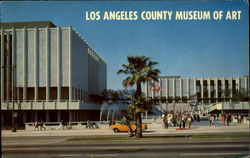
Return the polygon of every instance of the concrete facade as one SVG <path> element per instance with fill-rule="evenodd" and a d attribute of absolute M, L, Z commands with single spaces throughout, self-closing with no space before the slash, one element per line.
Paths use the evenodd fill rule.
<path fill-rule="evenodd" d="M 186 103 L 191 100 L 195 100 L 200 103 L 215 103 L 225 101 L 229 101 L 232 97 L 234 91 L 236 90 L 245 89 L 247 93 L 249 89 L 249 76 L 236 77 L 208 78 L 182 78 L 179 76 L 168 76 L 164 77 L 159 77 L 158 82 L 150 82 L 146 83 L 144 91 L 147 97 L 156 98 L 160 98 L 164 99 L 169 103 L 177 102 Z M 160 91 L 151 90 L 156 86 L 160 87 Z"/>
<path fill-rule="evenodd" d="M 14 85 L 15 101 L 15 110 L 18 110 L 22 118 L 27 118 L 27 113 L 34 115 L 27 121 L 33 121 L 40 117 L 44 120 L 50 121 L 51 116 L 50 111 L 55 116 L 59 122 L 62 118 L 61 111 L 67 115 L 64 119 L 68 120 L 79 121 L 95 118 L 87 118 L 87 113 L 96 112 L 100 110 L 100 104 L 93 101 L 107 86 L 107 65 L 103 60 L 85 40 L 71 27 L 57 27 L 51 24 L 46 27 L 40 27 L 34 26 L 36 22 L 32 22 L 32 26 L 21 28 L 15 28 L 15 23 L 13 23 L 12 28 L 1 27 L 1 109 L 7 112 L 13 108 L 12 103 L 12 88 Z M 38 26 L 42 25 L 40 21 Z M 23 25 L 18 24 L 25 27 L 25 22 Z M 92 100 L 89 99 L 92 95 Z"/>

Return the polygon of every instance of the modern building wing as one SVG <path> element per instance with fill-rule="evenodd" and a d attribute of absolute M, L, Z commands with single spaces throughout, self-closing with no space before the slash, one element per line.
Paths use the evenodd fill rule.
<path fill-rule="evenodd" d="M 249 76 L 235 77 L 231 77 L 199 78 L 183 78 L 179 76 L 166 76 L 164 77 L 159 77 L 158 82 L 154 82 L 150 81 L 145 84 L 145 93 L 147 97 L 166 100 L 169 103 L 177 102 L 182 102 L 186 103 L 191 100 L 196 100 L 200 103 L 213 103 L 225 101 L 229 101 L 232 97 L 236 90 L 240 90 L 244 89 L 247 93 L 249 89 Z"/>
<path fill-rule="evenodd" d="M 1 23 L 1 108 L 5 112 L 1 119 L 7 119 L 12 108 L 12 95 L 14 86 L 15 102 L 15 109 L 18 110 L 22 122 L 34 121 L 40 118 L 47 121 L 60 121 L 61 119 L 75 121 L 80 121 L 98 118 L 100 106 L 96 101 L 95 96 L 98 96 L 107 86 L 107 65 L 103 60 L 87 42 L 71 27 L 56 27 L 52 22 L 24 22 L 20 23 Z"/>

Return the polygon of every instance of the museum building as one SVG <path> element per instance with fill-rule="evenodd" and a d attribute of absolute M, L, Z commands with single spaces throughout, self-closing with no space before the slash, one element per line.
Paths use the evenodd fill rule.
<path fill-rule="evenodd" d="M 25 22 L 1 23 L 0 41 L 1 45 L 1 118 L 3 125 L 10 125 L 13 107 L 16 112 L 18 124 L 23 124 L 27 122 L 33 122 L 40 119 L 47 122 L 58 122 L 62 120 L 78 121 L 95 120 L 99 119 L 101 103 L 98 98 L 103 90 L 107 88 L 107 66 L 104 61 L 96 52 L 71 26 L 67 27 L 59 27 L 48 21 L 43 21 L 39 22 Z"/>
<path fill-rule="evenodd" d="M 231 100 L 233 96 L 236 91 L 242 91 L 249 92 L 249 76 L 235 77 L 222 77 L 200 78 L 183 78 L 180 76 L 160 76 L 157 82 L 150 81 L 146 83 L 144 91 L 147 97 L 157 99 L 161 99 L 169 103 L 187 103 L 188 101 L 192 101 L 196 100 L 196 102 L 201 103 L 210 103 L 227 102 Z"/>

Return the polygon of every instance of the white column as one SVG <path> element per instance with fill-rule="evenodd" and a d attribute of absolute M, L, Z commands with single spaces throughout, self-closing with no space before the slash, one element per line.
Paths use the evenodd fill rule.
<path fill-rule="evenodd" d="M 211 78 L 208 78 L 207 81 L 207 88 L 208 94 L 208 98 L 211 98 Z"/>
<path fill-rule="evenodd" d="M 173 99 L 175 99 L 175 78 L 173 78 Z"/>
<path fill-rule="evenodd" d="M 208 88 L 207 86 L 208 90 L 208 97 L 210 102 L 211 96 L 211 79 L 210 77 L 207 81 L 207 84 Z"/>
<path fill-rule="evenodd" d="M 196 91 L 196 78 L 194 78 L 194 94 L 195 96 L 197 92 Z"/>
<path fill-rule="evenodd" d="M 191 79 L 187 78 L 187 97 L 189 100 L 190 96 L 190 80 Z"/>
<path fill-rule="evenodd" d="M 168 78 L 166 76 L 166 99 L 168 99 Z"/>
<path fill-rule="evenodd" d="M 61 41 L 60 43 L 61 39 L 61 31 L 59 26 L 57 29 L 57 101 L 60 102 L 61 100 Z"/>
<path fill-rule="evenodd" d="M 148 81 L 146 81 L 145 84 L 144 91 L 145 89 L 145 95 L 147 99 L 148 96 Z"/>
<path fill-rule="evenodd" d="M 23 101 L 26 101 L 27 97 L 27 41 L 26 28 L 24 28 L 23 31 Z"/>
<path fill-rule="evenodd" d="M 10 75 L 12 67 L 11 68 L 10 61 L 10 36 L 11 35 L 7 34 L 7 59 L 5 67 L 6 65 L 6 88 L 7 96 L 6 94 L 7 105 L 11 99 L 10 93 L 11 85 L 11 80 Z"/>
<path fill-rule="evenodd" d="M 245 85 L 244 83 L 244 89 L 247 90 L 248 90 L 248 87 L 247 76 L 244 76 L 244 81 Z"/>
<path fill-rule="evenodd" d="M 4 99 L 4 84 L 5 86 L 4 80 L 5 76 L 4 75 L 5 70 L 4 63 L 5 65 L 4 60 L 5 62 L 4 57 L 4 44 L 5 46 L 4 41 L 4 30 L 2 27 L 1 32 L 1 101 L 5 100 Z"/>
<path fill-rule="evenodd" d="M 240 82 L 240 77 L 238 77 L 236 81 L 237 83 L 237 90 L 240 90 L 240 85 L 241 87 Z"/>
<path fill-rule="evenodd" d="M 161 99 L 162 95 L 162 91 L 159 91 L 158 94 L 159 95 L 158 98 L 160 97 Z M 159 78 L 159 82 L 158 80 L 159 83 L 160 88 L 161 86 L 161 78 Z"/>
<path fill-rule="evenodd" d="M 69 102 L 72 102 L 72 76 L 73 78 L 72 74 L 73 76 L 72 69 L 72 29 L 73 28 L 69 27 L 69 77 L 68 75 L 69 79 Z"/>
<path fill-rule="evenodd" d="M 232 98 L 233 94 L 233 78 L 231 78 L 230 81 L 230 98 Z"/>
<path fill-rule="evenodd" d="M 201 85 L 200 83 L 201 87 L 201 93 L 202 103 L 203 101 L 203 97 L 204 97 L 203 93 L 204 93 L 203 89 L 204 87 L 203 83 L 203 79 L 202 77 L 200 81 Z"/>
<path fill-rule="evenodd" d="M 222 95 L 224 99 L 225 97 L 225 90 L 226 86 L 225 82 L 225 78 L 224 76 L 222 84 L 223 94 Z"/>
<path fill-rule="evenodd" d="M 154 90 L 151 91 L 152 95 L 152 98 L 155 98 L 155 94 Z M 155 81 L 151 81 L 153 82 L 153 87 L 155 83 Z"/>
<path fill-rule="evenodd" d="M 46 31 L 46 101 L 48 102 L 50 99 L 50 79 L 49 81 L 50 77 L 50 41 L 49 32 L 50 30 L 47 26 Z"/>
<path fill-rule="evenodd" d="M 34 54 L 35 52 L 34 59 L 34 69 L 35 67 L 34 73 L 35 71 L 34 80 L 34 84 L 35 82 L 34 87 L 35 85 L 34 92 L 34 97 L 35 95 L 34 99 L 36 103 L 38 100 L 38 84 L 39 72 L 38 74 L 39 70 L 39 66 L 38 55 L 38 46 L 37 33 L 38 35 L 37 27 L 35 27 L 34 32 Z"/>
<path fill-rule="evenodd" d="M 216 76 L 215 83 L 215 87 L 216 97 L 217 99 L 216 100 L 218 101 L 218 78 Z"/>
<path fill-rule="evenodd" d="M 50 114 L 49 110 L 46 110 L 46 122 L 49 122 L 50 120 Z"/>
<path fill-rule="evenodd" d="M 180 97 L 182 100 L 182 88 L 183 90 L 182 83 L 182 78 L 180 78 Z"/>

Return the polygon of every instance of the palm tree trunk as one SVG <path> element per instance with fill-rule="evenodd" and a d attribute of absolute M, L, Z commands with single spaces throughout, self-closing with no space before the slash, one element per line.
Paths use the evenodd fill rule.
<path fill-rule="evenodd" d="M 142 138 L 142 123 L 141 112 L 140 112 L 136 114 L 136 126 L 137 124 L 136 129 L 136 137 L 138 138 Z M 137 85 L 136 94 L 136 96 L 141 96 L 141 83 L 139 82 L 135 85 Z"/>
<path fill-rule="evenodd" d="M 136 129 L 136 138 L 142 138 L 142 122 L 141 113 L 137 113 L 136 116 L 136 126 L 137 124 Z"/>

